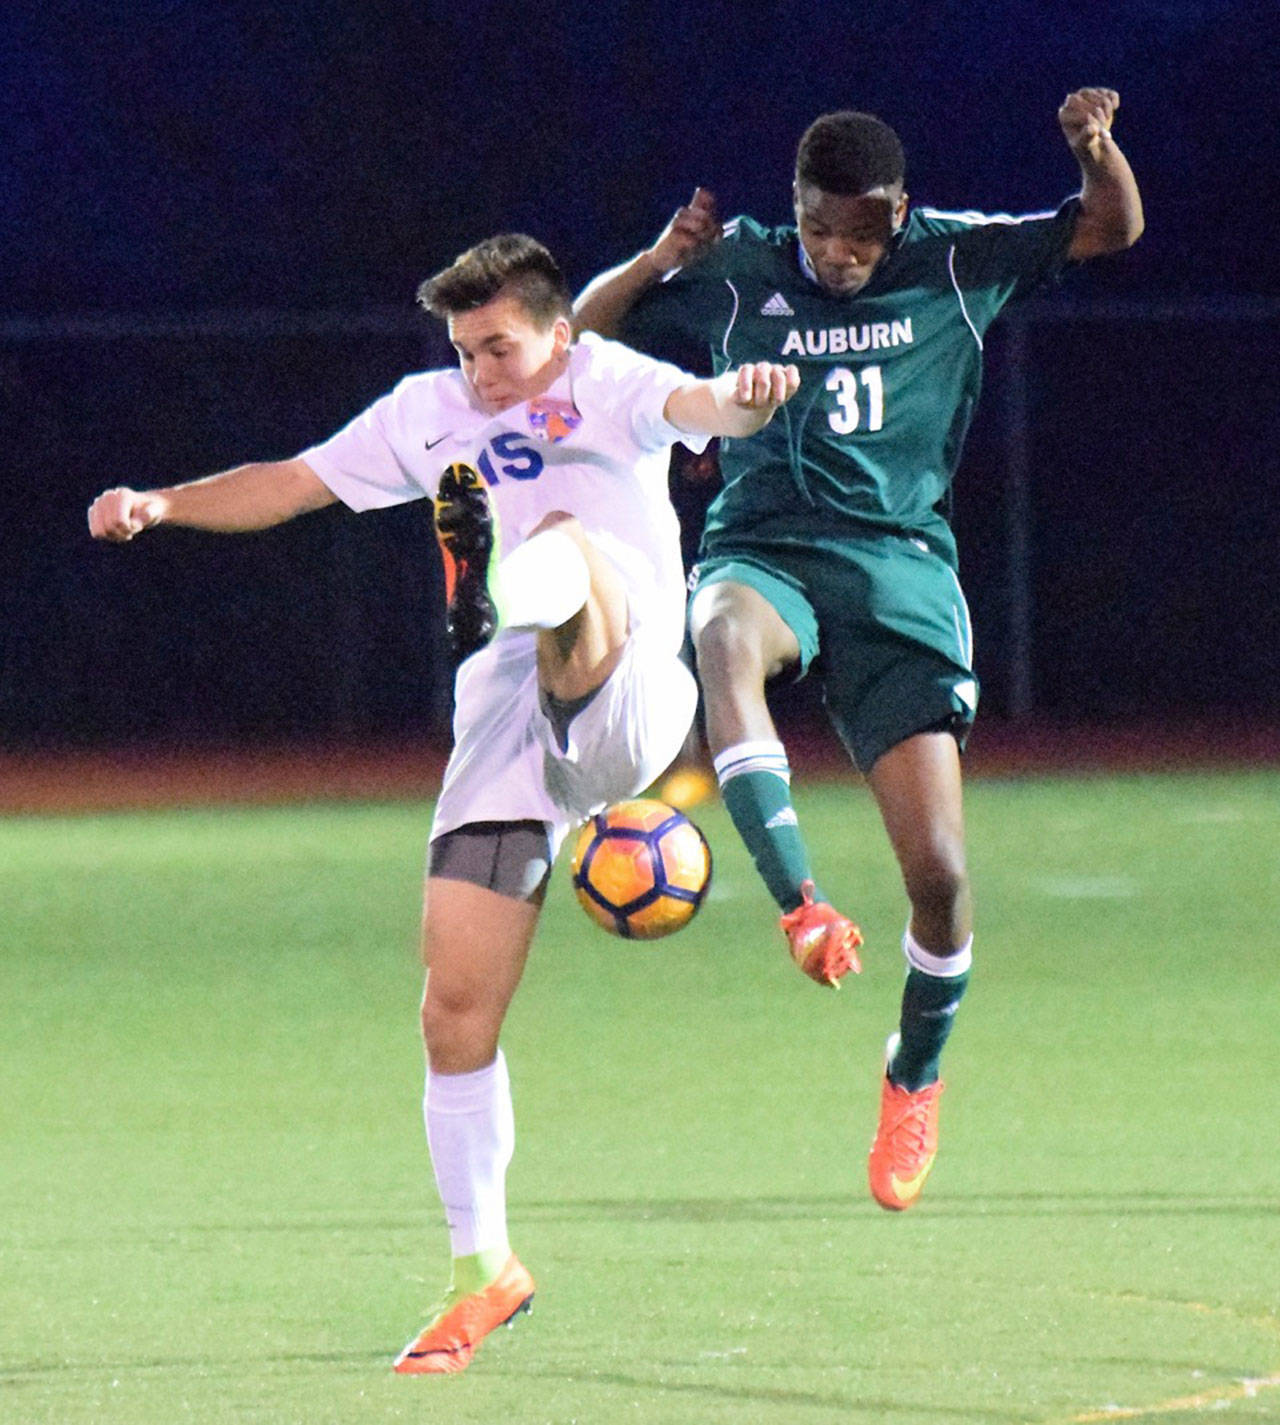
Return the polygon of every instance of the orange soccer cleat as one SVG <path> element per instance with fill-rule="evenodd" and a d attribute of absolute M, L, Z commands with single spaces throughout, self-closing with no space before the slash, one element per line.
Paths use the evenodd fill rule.
<path fill-rule="evenodd" d="M 501 1324 L 511 1325 L 520 1312 L 530 1310 L 535 1288 L 533 1279 L 516 1257 L 511 1255 L 497 1277 L 481 1290 L 447 1302 L 443 1309 L 397 1357 L 393 1369 L 400 1374 L 459 1373 L 469 1365 L 482 1339 Z"/>
<path fill-rule="evenodd" d="M 862 944 L 862 936 L 857 926 L 827 903 L 814 900 L 814 883 L 808 879 L 801 886 L 802 904 L 781 916 L 780 925 L 788 941 L 792 958 L 801 969 L 819 984 L 838 989 L 840 977 L 851 971 L 857 973 L 862 970 L 856 948 Z"/>
<path fill-rule="evenodd" d="M 447 607 L 446 627 L 453 659 L 460 663 L 491 640 L 498 627 L 498 613 L 490 586 L 491 569 L 498 543 L 493 512 L 482 477 L 474 467 L 463 463 L 452 464 L 443 472 L 433 504 L 434 524 L 444 563 Z"/>
<path fill-rule="evenodd" d="M 868 1158 L 868 1179 L 872 1196 L 883 1208 L 899 1212 L 910 1207 L 919 1197 L 936 1157 L 938 1141 L 938 1102 L 944 1087 L 941 1079 L 914 1092 L 891 1082 L 886 1068 L 882 1089 L 879 1124 Z M 899 1037 L 895 1034 L 889 1042 L 885 1065 L 891 1060 Z"/>

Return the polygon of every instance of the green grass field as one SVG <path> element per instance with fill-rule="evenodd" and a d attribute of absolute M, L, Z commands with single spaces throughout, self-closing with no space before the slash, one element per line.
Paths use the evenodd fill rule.
<path fill-rule="evenodd" d="M 1280 869 L 1280 772 L 1240 774 L 975 782 L 968 807 L 979 922 L 975 978 L 947 1055 L 941 1155 L 924 1199 L 910 1214 L 885 1215 L 866 1196 L 863 1165 L 877 1106 L 879 1055 L 897 1008 L 904 901 L 869 798 L 857 789 L 802 785 L 797 798 L 822 873 L 868 934 L 864 975 L 838 995 L 823 993 L 790 966 L 769 905 L 718 804 L 697 812 L 718 856 L 715 897 L 687 932 L 658 945 L 630 946 L 591 928 L 571 899 L 563 865 L 505 1038 L 515 1089 L 519 1143 L 509 1182 L 513 1243 L 540 1282 L 533 1315 L 491 1339 L 460 1378 L 395 1378 L 388 1365 L 443 1284 L 448 1257 L 421 1132 L 415 925 L 426 806 L 402 804 L 14 819 L 1 824 L 0 1419 L 6 1422 L 370 1422 L 941 1425 L 957 1422 L 1280 1420 Z"/>

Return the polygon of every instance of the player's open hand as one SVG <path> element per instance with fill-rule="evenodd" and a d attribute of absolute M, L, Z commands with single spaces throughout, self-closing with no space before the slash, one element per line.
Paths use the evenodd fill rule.
<path fill-rule="evenodd" d="M 1112 121 L 1120 100 L 1117 92 L 1109 88 L 1087 87 L 1068 94 L 1058 112 L 1059 123 L 1070 147 L 1078 158 L 1099 159 L 1104 145 L 1109 140 Z"/>
<path fill-rule="evenodd" d="M 649 260 L 657 271 L 664 274 L 685 265 L 720 240 L 721 228 L 714 195 L 707 189 L 699 187 L 695 191 L 689 203 L 679 208 L 648 253 Z"/>
<path fill-rule="evenodd" d="M 140 492 L 126 487 L 115 487 L 104 492 L 95 499 L 88 511 L 88 522 L 90 533 L 94 538 L 117 542 L 125 542 L 163 519 L 168 509 L 168 500 L 154 493 Z"/>
<path fill-rule="evenodd" d="M 792 397 L 798 389 L 800 380 L 796 365 L 783 365 L 767 362 L 759 362 L 737 368 L 736 377 L 735 404 L 746 409 L 772 412 Z"/>

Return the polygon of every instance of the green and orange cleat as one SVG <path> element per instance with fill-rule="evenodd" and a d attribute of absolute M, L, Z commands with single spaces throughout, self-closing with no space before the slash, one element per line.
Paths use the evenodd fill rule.
<path fill-rule="evenodd" d="M 483 478 L 473 465 L 454 462 L 443 471 L 433 503 L 434 525 L 444 562 L 447 609 L 446 626 L 453 659 L 459 664 L 493 638 L 499 624 L 498 612 L 490 585 L 491 569 L 498 545 L 494 515 Z"/>
<path fill-rule="evenodd" d="M 456 1373 L 466 1369 L 484 1337 L 501 1325 L 512 1325 L 516 1316 L 531 1309 L 535 1286 L 532 1277 L 513 1254 L 507 1260 L 499 1274 L 481 1290 L 460 1296 L 451 1293 L 438 1313 L 416 1338 L 408 1344 L 396 1359 L 393 1368 L 396 1373 L 412 1375 Z"/>
<path fill-rule="evenodd" d="M 869 1153 L 868 1178 L 871 1194 L 880 1206 L 892 1212 L 906 1210 L 918 1199 L 935 1160 L 938 1145 L 939 1101 L 944 1085 L 941 1079 L 914 1092 L 894 1084 L 887 1073 L 900 1039 L 896 1032 L 887 1043 L 878 1128 Z"/>
<path fill-rule="evenodd" d="M 810 879 L 801 885 L 802 904 L 781 916 L 780 925 L 787 939 L 793 961 L 818 984 L 839 989 L 839 980 L 849 972 L 860 973 L 861 965 L 856 949 L 862 944 L 862 936 L 858 927 L 826 902 L 814 900 L 815 886 Z"/>

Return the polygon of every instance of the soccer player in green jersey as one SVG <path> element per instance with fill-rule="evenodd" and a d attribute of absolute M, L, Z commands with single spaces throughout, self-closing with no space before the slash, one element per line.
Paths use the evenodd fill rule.
<path fill-rule="evenodd" d="M 764 699 L 768 678 L 815 667 L 832 723 L 873 791 L 903 876 L 911 911 L 903 941 L 908 967 L 898 1031 L 889 1040 L 878 1130 L 869 1156 L 870 1191 L 884 1207 L 899 1211 L 915 1202 L 936 1155 L 940 1055 L 970 973 L 972 912 L 963 835 L 960 753 L 978 704 L 969 625 L 948 518 L 950 487 L 980 384 L 984 333 L 1005 303 L 1035 290 L 1071 263 L 1128 248 L 1143 231 L 1142 205 L 1131 170 L 1110 132 L 1119 97 L 1109 88 L 1085 88 L 1067 95 L 1057 119 L 1082 175 L 1081 190 L 1054 211 L 1018 217 L 908 207 L 903 150 L 895 132 L 875 116 L 848 111 L 818 117 L 799 142 L 793 193 L 795 225 L 770 229 L 742 216 L 721 227 L 711 195 L 701 187 L 650 248 L 593 280 L 575 303 L 577 323 L 646 348 L 676 337 L 707 344 L 715 371 L 763 358 L 797 364 L 800 392 L 760 434 L 721 447 L 724 488 L 708 512 L 690 614 L 715 769 L 729 813 L 779 907 L 792 956 L 813 979 L 832 985 L 858 964 L 859 930 L 817 891 L 789 792 L 789 763 Z"/>

